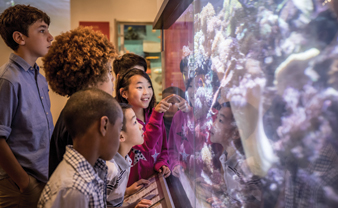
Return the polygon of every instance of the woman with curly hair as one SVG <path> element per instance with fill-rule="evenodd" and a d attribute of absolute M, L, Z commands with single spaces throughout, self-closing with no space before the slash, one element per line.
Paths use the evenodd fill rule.
<path fill-rule="evenodd" d="M 69 96 L 78 91 L 90 87 L 94 87 L 102 90 L 112 95 L 114 84 L 113 86 L 114 77 L 112 74 L 112 60 L 116 57 L 116 52 L 114 47 L 102 33 L 96 32 L 90 28 L 80 27 L 64 33 L 56 37 L 47 55 L 43 58 L 44 70 L 51 89 L 58 94 L 64 96 Z M 67 145 L 72 144 L 72 139 L 65 126 L 63 116 L 63 112 L 61 112 L 52 135 L 50 144 L 49 167 L 49 178 L 62 160 Z"/>

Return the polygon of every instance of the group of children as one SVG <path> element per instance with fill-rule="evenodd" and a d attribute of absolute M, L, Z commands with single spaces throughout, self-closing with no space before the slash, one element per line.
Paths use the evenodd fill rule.
<path fill-rule="evenodd" d="M 133 194 L 149 182 L 146 179 L 158 172 L 166 177 L 170 175 L 166 137 L 163 119 L 164 112 L 172 105 L 166 101 L 174 95 L 168 97 L 155 106 L 155 98 L 151 80 L 145 72 L 146 64 L 144 59 L 134 54 L 116 58 L 115 48 L 103 35 L 88 28 L 79 28 L 58 35 L 52 45 L 53 36 L 47 31 L 50 21 L 47 14 L 31 6 L 17 5 L 6 9 L 0 16 L 1 34 L 7 45 L 13 49 L 9 62 L 0 68 L 0 94 L 2 98 L 0 128 L 1 136 L 0 143 L 1 153 L 0 207 L 16 206 L 23 207 L 35 207 L 39 199 L 38 207 L 104 207 L 106 203 L 112 206 L 121 206 L 125 195 Z M 59 117 L 54 130 L 50 109 L 47 80 L 53 91 L 61 95 L 70 97 Z M 44 57 L 43 62 L 46 79 L 39 73 L 39 68 L 35 62 L 40 57 Z M 120 105 L 112 97 L 114 89 L 114 77 L 112 73 L 112 64 L 117 78 L 116 99 Z M 135 207 L 146 207 L 151 205 L 151 201 L 143 199 Z M 31 18 L 22 18 L 27 15 Z"/>
<path fill-rule="evenodd" d="M 98 33 L 89 28 L 78 28 L 57 36 L 52 44 L 53 37 L 48 30 L 50 20 L 47 14 L 31 6 L 17 5 L 5 10 L 0 17 L 0 33 L 6 44 L 14 51 L 10 56 L 9 62 L 0 68 L 0 207 L 44 207 L 89 207 L 122 206 L 124 197 L 133 194 L 149 183 L 146 179 L 158 172 L 167 178 L 171 173 L 171 168 L 178 175 L 181 167 L 186 167 L 186 152 L 173 152 L 170 158 L 166 130 L 162 115 L 172 107 L 171 99 L 178 100 L 179 116 L 189 119 L 193 116 L 192 108 L 194 95 L 190 92 L 190 105 L 180 96 L 173 94 L 164 98 L 155 106 L 156 101 L 151 80 L 146 72 L 147 64 L 143 58 L 133 54 L 126 54 L 118 58 L 114 47 L 103 34 Z M 47 80 L 52 90 L 60 95 L 70 97 L 60 115 L 54 128 L 51 114 Z M 184 127 L 185 119 L 181 125 L 175 127 L 182 133 L 180 141 L 171 145 L 179 150 L 181 144 L 189 145 L 192 136 L 187 136 Z M 46 79 L 40 74 L 36 60 L 42 56 Z M 143 199 L 130 207 L 147 207 L 151 205 L 151 201 Z M 216 137 L 216 129 L 212 134 L 213 142 L 219 143 Z M 116 86 L 114 90 L 114 76 L 112 72 L 112 65 L 116 76 Z M 182 155 L 183 159 L 175 159 L 175 155 Z M 191 83 L 187 81 L 187 89 Z M 224 137 L 222 132 L 218 138 Z M 115 91 L 116 99 L 112 96 Z M 193 154 L 193 147 L 189 154 Z M 225 149 L 228 145 L 223 145 Z"/>

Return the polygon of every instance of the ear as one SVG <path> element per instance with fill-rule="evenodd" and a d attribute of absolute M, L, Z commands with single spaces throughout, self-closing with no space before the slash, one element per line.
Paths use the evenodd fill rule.
<path fill-rule="evenodd" d="M 14 41 L 18 44 L 21 45 L 25 45 L 25 38 L 23 34 L 17 31 L 15 31 L 12 36 Z"/>
<path fill-rule="evenodd" d="M 100 128 L 99 126 L 100 132 L 103 137 L 107 135 L 106 134 L 108 129 L 109 120 L 107 116 L 103 116 L 102 118 L 101 116 L 100 123 Z"/>
<path fill-rule="evenodd" d="M 123 131 L 121 131 L 120 134 L 120 143 L 122 143 L 126 141 L 126 138 Z"/>
<path fill-rule="evenodd" d="M 234 140 L 236 139 L 240 139 L 240 134 L 238 128 L 233 132 L 233 136 Z"/>
<path fill-rule="evenodd" d="M 121 87 L 120 92 L 121 96 L 127 100 L 128 98 L 128 93 L 122 88 Z"/>

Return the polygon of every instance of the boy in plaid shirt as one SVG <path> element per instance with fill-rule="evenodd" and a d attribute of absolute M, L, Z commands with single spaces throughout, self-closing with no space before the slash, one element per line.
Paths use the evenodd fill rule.
<path fill-rule="evenodd" d="M 63 111 L 65 120 L 66 127 L 73 139 L 73 145 L 68 145 L 63 159 L 49 180 L 43 191 L 38 204 L 38 208 L 47 207 L 106 207 L 107 168 L 105 160 L 111 160 L 118 150 L 120 133 L 123 123 L 123 117 L 121 108 L 113 97 L 107 93 L 98 89 L 93 88 L 81 91 L 73 94 L 68 101 Z"/>

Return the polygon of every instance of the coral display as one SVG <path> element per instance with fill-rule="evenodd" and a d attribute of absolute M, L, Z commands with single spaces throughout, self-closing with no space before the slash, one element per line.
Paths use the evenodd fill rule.
<path fill-rule="evenodd" d="M 188 82 L 186 99 L 190 104 L 193 115 L 186 116 L 181 112 L 181 117 L 173 120 L 169 144 L 182 141 L 180 136 L 175 130 L 176 125 L 185 126 L 176 120 L 188 120 L 194 127 L 189 133 L 195 136 L 185 141 L 185 147 L 189 141 L 194 150 L 187 151 L 181 146 L 177 149 L 174 144 L 169 147 L 176 163 L 172 170 L 181 182 L 193 207 L 332 207 L 338 206 L 338 64 L 338 44 L 337 39 L 338 25 L 337 16 L 326 0 L 238 0 L 210 1 L 195 0 L 193 4 L 193 20 L 194 29 L 193 46 L 188 44 L 182 48 L 182 55 L 188 60 L 187 67 Z M 185 158 L 177 156 L 183 153 Z"/>

